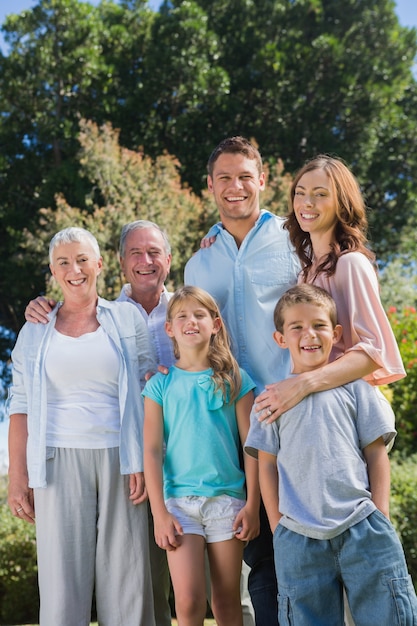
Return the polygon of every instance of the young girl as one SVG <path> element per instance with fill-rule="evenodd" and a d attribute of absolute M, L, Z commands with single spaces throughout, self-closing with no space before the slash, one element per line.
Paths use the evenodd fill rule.
<path fill-rule="evenodd" d="M 258 535 L 259 496 L 256 461 L 244 454 L 244 472 L 241 468 L 240 448 L 247 436 L 254 384 L 245 371 L 240 369 L 230 351 L 228 336 L 215 301 L 208 293 L 196 287 L 186 286 L 176 291 L 169 303 L 167 312 L 166 331 L 173 341 L 177 361 L 166 375 L 158 373 L 149 380 L 143 393 L 145 398 L 144 454 L 145 476 L 154 522 L 156 543 L 166 550 L 175 596 L 176 615 L 180 626 L 203 626 L 206 609 L 204 553 L 207 546 L 211 577 L 212 598 L 211 604 L 218 626 L 243 626 L 240 598 L 240 575 L 244 543 Z"/>
<path fill-rule="evenodd" d="M 291 188 L 289 203 L 290 212 L 285 226 L 289 232 L 291 241 L 303 265 L 300 282 L 314 283 L 328 291 L 336 302 L 339 321 L 343 328 L 343 336 L 334 348 L 330 363 L 314 371 L 270 385 L 257 399 L 257 408 L 261 419 L 272 421 L 311 393 L 331 389 L 362 377 L 372 385 L 388 384 L 406 376 L 396 342 L 380 300 L 378 282 L 374 264 L 374 256 L 369 250 L 366 237 L 367 223 L 364 201 L 357 181 L 347 166 L 339 159 L 321 154 L 307 163 L 296 175 Z"/>

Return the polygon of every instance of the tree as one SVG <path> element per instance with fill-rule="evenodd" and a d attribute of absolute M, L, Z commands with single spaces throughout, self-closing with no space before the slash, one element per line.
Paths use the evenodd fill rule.
<path fill-rule="evenodd" d="M 188 0 L 173 7 L 166 3 L 153 22 L 151 35 L 144 60 L 138 75 L 136 111 L 138 124 L 129 145 L 142 145 L 147 153 L 155 157 L 166 149 L 177 156 L 181 163 L 183 179 L 189 183 L 197 193 L 204 185 L 204 166 L 210 152 L 217 140 L 221 118 L 220 111 L 229 93 L 230 79 L 219 61 L 220 38 L 211 29 L 208 17 L 195 1 Z"/>
<path fill-rule="evenodd" d="M 21 323 L 23 306 L 29 296 L 40 291 L 43 280 L 32 259 L 23 254 L 22 247 L 24 227 L 30 228 L 34 216 L 41 206 L 53 206 L 54 194 L 63 193 L 70 204 L 81 207 L 87 192 L 86 181 L 80 178 L 76 156 L 79 146 L 77 139 L 79 120 L 86 116 L 101 123 L 109 118 L 123 106 L 116 95 L 124 76 L 116 71 L 122 64 L 126 46 L 130 46 L 134 36 L 140 42 L 139 32 L 154 15 L 145 7 L 146 3 L 137 1 L 132 10 L 136 19 L 134 32 L 128 35 L 133 19 L 131 11 L 112 3 L 104 3 L 99 9 L 79 0 L 39 0 L 38 4 L 30 11 L 8 17 L 2 29 L 10 49 L 9 55 L 0 57 L 0 103 L 2 114 L 0 121 L 0 139 L 3 149 L 0 164 L 0 235 L 5 243 L 0 260 L 0 322 L 16 330 Z M 20 281 L 23 273 L 25 281 Z"/>
<path fill-rule="evenodd" d="M 56 197 L 56 207 L 43 208 L 38 212 L 36 229 L 25 231 L 25 250 L 43 267 L 46 280 L 45 288 L 50 296 L 59 296 L 48 272 L 46 253 L 48 244 L 55 232 L 71 225 L 77 225 L 88 229 L 97 237 L 103 257 L 105 270 L 101 278 L 100 292 L 105 298 L 114 299 L 118 296 L 123 280 L 117 259 L 120 234 L 124 224 L 137 219 L 146 219 L 154 221 L 167 231 L 173 248 L 173 257 L 171 277 L 174 286 L 182 284 L 184 264 L 196 248 L 196 238 L 201 238 L 205 221 L 205 207 L 201 200 L 188 189 L 182 187 L 179 172 L 180 165 L 174 157 L 164 154 L 154 160 L 140 152 L 136 152 L 119 146 L 119 132 L 107 124 L 100 127 L 89 121 L 81 120 L 79 138 L 81 147 L 78 156 L 81 176 L 87 180 L 91 192 L 85 197 L 84 208 L 72 207 L 61 194 Z"/>
<path fill-rule="evenodd" d="M 44 288 L 46 267 L 39 268 L 38 257 L 31 257 L 24 246 L 26 232 L 37 232 L 38 210 L 48 206 L 52 214 L 64 206 L 77 207 L 84 218 L 107 205 L 99 182 L 99 173 L 80 176 L 77 138 L 80 119 L 89 119 L 100 127 L 111 122 L 123 147 L 156 164 L 165 156 L 178 174 L 178 195 L 183 203 L 187 184 L 191 207 L 196 200 L 191 191 L 201 196 L 197 220 L 189 222 L 190 232 L 173 241 L 183 255 L 190 250 L 207 223 L 217 218 L 204 193 L 206 160 L 214 146 L 226 135 L 244 134 L 258 143 L 277 187 L 264 194 L 264 206 L 268 206 L 268 193 L 274 192 L 273 209 L 282 212 L 286 179 L 310 156 L 318 152 L 338 153 L 350 164 L 360 180 L 370 207 L 371 241 L 383 265 L 405 253 L 411 264 L 416 257 L 415 234 L 417 213 L 417 128 L 414 122 L 417 103 L 417 85 L 410 69 L 417 50 L 416 30 L 399 27 L 392 0 L 296 0 L 166 0 L 158 14 L 151 11 L 145 0 L 104 1 L 95 8 L 79 0 L 40 0 L 33 10 L 8 18 L 2 29 L 10 48 L 9 56 L 0 56 L 0 238 L 0 323 L 15 331 L 20 327 L 25 302 Z M 127 206 L 136 203 L 137 192 L 131 185 L 123 200 Z M 177 281 L 182 263 L 175 261 L 173 275 Z M 98 159 L 97 169 L 107 165 Z M 140 179 L 144 190 L 148 180 Z"/>
<path fill-rule="evenodd" d="M 273 162 L 281 157 L 288 172 L 293 173 L 308 158 L 320 152 L 336 153 L 350 164 L 363 186 L 370 208 L 371 235 L 377 252 L 387 262 L 389 255 L 402 249 L 401 235 L 410 213 L 416 214 L 417 182 L 410 174 L 417 169 L 417 130 L 414 120 L 416 84 L 412 74 L 412 64 L 417 51 L 416 30 L 399 26 L 391 0 L 341 0 L 334 2 L 327 0 L 231 0 L 227 3 L 219 0 L 175 0 L 165 4 L 154 25 L 155 43 L 163 42 L 163 46 L 154 49 L 152 60 L 156 73 L 156 89 L 147 89 L 151 77 L 144 75 L 144 90 L 150 94 L 149 113 L 139 129 L 145 149 L 157 154 L 167 144 L 183 165 L 185 178 L 196 190 L 204 184 L 195 169 L 195 162 L 205 163 L 210 150 L 226 135 L 243 134 L 256 140 L 267 160 Z M 198 113 L 180 94 L 192 92 L 187 63 L 193 68 L 194 51 L 189 38 L 190 31 L 186 19 L 178 25 L 178 18 L 186 14 L 200 15 L 199 22 L 192 22 L 192 33 L 196 42 L 204 38 L 215 43 L 215 55 L 208 56 L 213 70 L 222 70 L 227 89 L 219 90 L 216 98 L 198 98 Z M 202 56 L 206 58 L 208 46 L 201 43 Z"/>

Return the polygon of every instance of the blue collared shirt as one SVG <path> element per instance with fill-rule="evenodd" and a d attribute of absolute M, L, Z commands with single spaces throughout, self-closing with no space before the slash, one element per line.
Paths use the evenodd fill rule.
<path fill-rule="evenodd" d="M 104 330 L 113 341 L 120 358 L 119 389 L 119 403 L 121 424 L 120 435 L 120 466 L 122 474 L 130 474 L 143 471 L 143 408 L 141 391 L 145 383 L 145 374 L 149 371 L 156 371 L 154 352 L 145 323 L 136 308 L 127 303 L 115 303 L 98 298 L 97 319 Z M 47 416 L 46 377 L 44 363 L 46 353 L 55 325 L 59 303 L 50 315 L 50 324 L 38 324 L 26 323 L 20 332 L 15 346 L 12 352 L 13 372 L 13 382 L 9 392 L 8 415 L 20 413 L 28 415 L 28 432 L 27 461 L 29 476 L 29 486 L 35 488 L 46 486 L 46 438 Z"/>
<path fill-rule="evenodd" d="M 234 238 L 220 223 L 213 226 L 208 235 L 216 235 L 216 241 L 211 247 L 199 250 L 188 262 L 185 269 L 185 284 L 197 285 L 210 293 L 217 301 L 231 337 L 233 352 L 240 366 L 247 371 L 256 384 L 256 390 L 259 394 L 268 383 L 272 383 L 287 377 L 290 372 L 290 361 L 288 351 L 278 347 L 273 339 L 274 325 L 273 314 L 276 303 L 280 297 L 287 289 L 295 284 L 300 270 L 300 263 L 290 243 L 288 232 L 283 229 L 284 219 L 263 210 L 254 226 L 238 248 Z"/>

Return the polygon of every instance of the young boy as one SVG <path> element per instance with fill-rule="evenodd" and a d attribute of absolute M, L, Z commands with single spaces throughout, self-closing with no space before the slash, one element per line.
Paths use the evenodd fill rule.
<path fill-rule="evenodd" d="M 312 394 L 272 424 L 258 421 L 256 413 L 252 412 L 250 429 L 245 446 L 246 452 L 258 457 L 261 490 L 274 538 L 275 565 L 278 582 L 279 622 L 281 626 L 344 626 L 343 587 L 345 587 L 355 626 L 417 625 L 417 601 L 400 542 L 389 520 L 390 469 L 386 446 L 396 436 L 390 406 L 380 393 L 361 379 L 331 390 Z M 339 340 L 343 328 L 337 323 L 335 302 L 326 291 L 312 285 L 302 284 L 288 290 L 279 300 L 274 313 L 276 343 L 283 349 L 289 349 L 293 365 L 292 375 L 318 368 L 327 362 L 333 345 Z"/>

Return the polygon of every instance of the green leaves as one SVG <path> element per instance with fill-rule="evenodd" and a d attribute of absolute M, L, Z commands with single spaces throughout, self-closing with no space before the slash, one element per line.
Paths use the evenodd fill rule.
<path fill-rule="evenodd" d="M 383 264 L 404 253 L 415 258 L 415 231 L 417 219 L 417 127 L 415 123 L 417 88 L 411 69 L 417 49 L 416 32 L 399 26 L 391 0 L 340 0 L 336 3 L 325 0 L 178 0 L 164 3 L 159 13 L 152 12 L 145 0 L 104 1 L 95 7 L 79 0 L 39 0 L 32 10 L 8 18 L 3 28 L 11 53 L 0 59 L 0 238 L 0 321 L 18 330 L 26 301 L 43 288 L 46 268 L 24 251 L 26 232 L 37 232 L 39 209 L 49 209 L 52 215 L 61 205 L 61 199 L 87 216 L 123 195 L 122 217 L 138 213 L 145 197 L 149 197 L 149 214 L 166 221 L 182 255 L 193 248 L 206 224 L 216 218 L 210 202 L 200 198 L 201 206 L 194 211 L 195 196 L 190 195 L 188 232 L 180 237 L 160 197 L 169 195 L 174 178 L 180 191 L 171 197 L 185 212 L 187 187 L 200 196 L 205 186 L 205 165 L 212 148 L 227 135 L 243 134 L 257 142 L 274 178 L 277 173 L 277 187 L 264 193 L 264 205 L 285 212 L 285 180 L 308 158 L 319 152 L 337 153 L 351 165 L 364 190 L 369 208 L 371 242 Z M 80 120 L 89 120 L 102 129 L 117 129 L 119 149 L 141 154 L 141 180 L 131 173 L 133 158 L 111 171 L 117 154 L 108 147 L 83 162 L 80 175 L 78 138 Z M 174 263 L 173 277 L 179 282 L 182 262 Z M 156 178 L 149 160 L 162 168 Z M 168 185 L 162 176 L 162 170 L 171 172 Z M 161 202 L 165 211 L 153 210 Z"/>
<path fill-rule="evenodd" d="M 400 350 L 407 376 L 393 384 L 391 388 L 393 392 L 392 405 L 397 421 L 398 436 L 395 447 L 404 453 L 408 454 L 417 452 L 417 312 L 413 306 L 406 306 L 399 310 L 392 306 L 388 311 L 388 316 Z"/>

